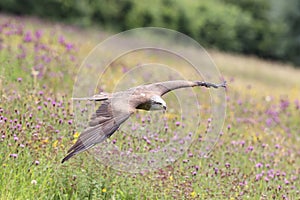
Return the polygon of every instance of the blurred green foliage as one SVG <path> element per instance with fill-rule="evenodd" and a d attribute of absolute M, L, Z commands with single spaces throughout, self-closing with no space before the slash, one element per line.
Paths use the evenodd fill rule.
<path fill-rule="evenodd" d="M 77 0 L 46 0 L 42 1 L 30 0 L 0 0 L 0 11 L 8 12 L 21 15 L 35 15 L 54 20 L 58 20 L 85 26 L 97 25 L 119 31 L 137 27 L 150 26 L 159 26 L 174 29 L 184 33 L 192 37 L 201 43 L 205 47 L 214 47 L 223 50 L 257 55 L 261 57 L 282 60 L 292 62 L 299 66 L 300 62 L 300 0 L 289 0 L 285 2 L 278 0 L 213 0 L 209 1 L 179 0 L 152 0 L 151 2 L 144 0 L 89 0 L 85 1 Z"/>

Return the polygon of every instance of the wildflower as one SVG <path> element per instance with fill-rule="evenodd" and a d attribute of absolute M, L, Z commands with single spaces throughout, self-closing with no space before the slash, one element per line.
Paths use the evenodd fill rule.
<path fill-rule="evenodd" d="M 241 142 L 240 140 L 240 144 L 243 148 L 245 144 L 245 141 L 243 139 Z"/>
<path fill-rule="evenodd" d="M 256 166 L 256 168 L 260 168 L 264 166 L 263 165 L 262 163 L 257 163 Z"/>
<path fill-rule="evenodd" d="M 58 40 L 59 43 L 63 45 L 64 43 L 65 45 L 65 40 L 63 36 L 60 36 Z"/>
<path fill-rule="evenodd" d="M 37 183 L 37 181 L 36 180 L 32 180 L 31 183 L 31 184 L 36 185 Z"/>
<path fill-rule="evenodd" d="M 296 100 L 295 101 L 296 109 L 299 110 L 300 110 L 300 103 L 298 99 Z"/>
<path fill-rule="evenodd" d="M 35 33 L 35 37 L 38 39 L 40 39 L 42 35 L 42 31 L 41 30 L 37 30 Z"/>
<path fill-rule="evenodd" d="M 256 181 L 260 180 L 263 175 L 261 174 L 257 174 L 255 178 Z"/>
<path fill-rule="evenodd" d="M 267 182 L 269 182 L 269 178 L 267 177 L 266 177 L 263 179 Z"/>
<path fill-rule="evenodd" d="M 218 168 L 214 168 L 215 174 L 218 174 L 218 170 L 219 172 Z"/>
<path fill-rule="evenodd" d="M 228 168 L 230 168 L 230 163 L 225 163 L 225 167 Z"/>
<path fill-rule="evenodd" d="M 191 193 L 191 197 L 194 198 L 196 197 L 196 192 L 194 191 L 192 192 Z"/>
<path fill-rule="evenodd" d="M 231 125 L 229 124 L 227 127 L 228 131 L 229 130 L 231 129 Z"/>
<path fill-rule="evenodd" d="M 178 121 L 176 121 L 175 124 L 176 126 L 180 126 L 180 122 Z"/>
<path fill-rule="evenodd" d="M 102 191 L 104 193 L 108 192 L 107 191 L 106 188 L 103 188 Z"/>
<path fill-rule="evenodd" d="M 18 154 L 10 154 L 10 157 L 17 158 L 18 156 Z"/>
<path fill-rule="evenodd" d="M 290 104 L 288 100 L 282 99 L 281 98 L 280 105 L 281 110 L 285 110 L 289 107 L 289 103 Z"/>
<path fill-rule="evenodd" d="M 32 40 L 31 32 L 28 31 L 28 33 L 27 31 L 23 39 L 25 43 L 26 42 L 31 42 Z"/>
<path fill-rule="evenodd" d="M 71 51 L 73 48 L 73 44 L 69 43 L 65 44 L 65 46 L 67 51 Z"/>
<path fill-rule="evenodd" d="M 22 82 L 22 78 L 20 77 L 18 78 L 17 79 L 18 82 Z"/>
<path fill-rule="evenodd" d="M 20 139 L 16 136 L 14 136 L 14 140 L 17 141 Z"/>
<path fill-rule="evenodd" d="M 39 165 L 40 162 L 37 160 L 33 163 L 35 163 L 35 165 Z"/>
<path fill-rule="evenodd" d="M 73 136 L 75 140 L 76 139 L 79 137 L 80 133 L 79 132 L 75 132 Z"/>
<path fill-rule="evenodd" d="M 290 182 L 286 179 L 285 178 L 284 182 L 287 186 L 289 183 Z"/>
<path fill-rule="evenodd" d="M 246 149 L 249 151 L 253 151 L 254 147 L 252 146 L 250 146 Z"/>
<path fill-rule="evenodd" d="M 56 148 L 58 143 L 58 140 L 55 140 L 52 145 L 53 148 Z"/>

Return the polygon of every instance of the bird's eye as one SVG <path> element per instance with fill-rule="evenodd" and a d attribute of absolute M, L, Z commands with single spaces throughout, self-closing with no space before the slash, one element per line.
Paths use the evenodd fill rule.
<path fill-rule="evenodd" d="M 162 103 L 160 102 L 156 102 L 157 104 L 162 105 Z"/>

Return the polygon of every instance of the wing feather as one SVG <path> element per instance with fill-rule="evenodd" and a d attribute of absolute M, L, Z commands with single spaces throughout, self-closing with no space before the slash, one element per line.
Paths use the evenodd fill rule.
<path fill-rule="evenodd" d="M 119 110 L 115 107 L 114 110 L 110 101 L 104 101 L 101 105 L 97 110 L 95 114 L 91 117 L 91 121 L 89 123 L 89 127 L 84 130 L 80 135 L 78 139 L 74 145 L 68 150 L 68 154 L 62 161 L 62 163 L 66 161 L 75 155 L 92 147 L 97 144 L 102 142 L 106 139 L 110 137 L 120 126 L 124 122 L 128 119 L 133 112 L 129 112 L 128 110 Z"/>

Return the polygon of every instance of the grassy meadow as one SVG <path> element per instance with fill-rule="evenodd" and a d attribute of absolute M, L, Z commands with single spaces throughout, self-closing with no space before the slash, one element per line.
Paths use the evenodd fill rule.
<path fill-rule="evenodd" d="M 300 117 L 300 71 L 284 64 L 261 60 L 257 58 L 223 53 L 214 50 L 208 51 L 228 83 L 227 96 L 227 113 L 223 129 L 218 142 L 208 158 L 199 158 L 199 147 L 206 128 L 201 128 L 196 139 L 184 155 L 171 165 L 154 171 L 134 174 L 115 170 L 96 161 L 93 156 L 86 152 L 80 154 L 61 165 L 61 161 L 78 136 L 74 123 L 74 115 L 71 101 L 73 85 L 79 67 L 85 56 L 101 41 L 106 38 L 109 34 L 97 29 L 84 30 L 74 27 L 46 22 L 30 18 L 19 18 L 0 15 L 0 149 L 1 154 L 0 165 L 0 199 L 206 199 L 299 199 L 300 193 Z M 156 138 L 163 144 L 168 134 L 172 134 L 171 130 L 186 131 L 174 118 L 170 118 L 169 130 L 146 140 L 143 144 L 144 151 L 150 150 L 151 145 L 157 144 Z M 114 134 L 110 140 L 117 139 L 119 144 L 127 142 L 127 137 Z M 125 63 L 116 63 L 116 73 L 122 73 L 118 70 Z M 128 143 L 129 147 L 135 147 L 133 143 Z"/>

